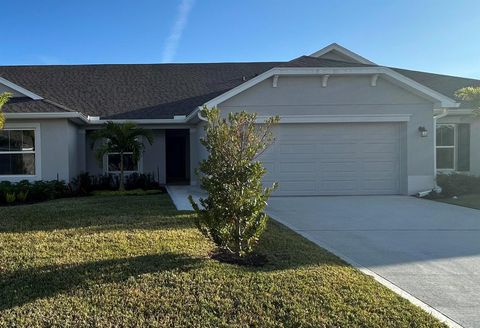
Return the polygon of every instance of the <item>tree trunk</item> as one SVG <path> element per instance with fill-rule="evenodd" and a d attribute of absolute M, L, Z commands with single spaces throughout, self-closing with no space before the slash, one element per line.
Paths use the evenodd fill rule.
<path fill-rule="evenodd" d="M 243 252 L 242 241 L 243 238 L 242 233 L 242 227 L 241 218 L 237 217 L 234 219 L 236 220 L 237 228 L 237 242 L 236 240 L 237 246 L 236 255 L 237 257 L 241 257 Z"/>
<path fill-rule="evenodd" d="M 124 155 L 122 151 L 120 154 L 120 176 L 119 187 L 119 191 L 125 191 L 124 182 Z"/>

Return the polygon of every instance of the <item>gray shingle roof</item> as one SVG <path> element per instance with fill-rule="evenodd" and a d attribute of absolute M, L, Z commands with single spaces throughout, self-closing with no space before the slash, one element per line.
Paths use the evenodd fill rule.
<path fill-rule="evenodd" d="M 458 77 L 417 71 L 395 68 L 391 68 L 401 74 L 422 84 L 436 91 L 453 99 L 455 99 L 455 91 L 464 87 L 471 86 L 480 86 L 480 80 L 475 79 Z M 467 108 L 472 109 L 471 103 L 463 101 L 461 104 L 460 108 Z"/>
<path fill-rule="evenodd" d="M 16 98 L 12 98 L 1 110 L 7 113 L 36 113 L 69 112 L 66 109 L 51 103 L 45 100 L 33 100 L 28 97 L 18 97 Z"/>
<path fill-rule="evenodd" d="M 372 66 L 306 56 L 302 56 L 288 62 L 217 63 L 205 64 L 149 64 L 83 65 L 31 66 L 0 66 L 0 76 L 41 96 L 47 100 L 31 100 L 22 98 L 11 101 L 3 107 L 6 112 L 59 112 L 67 110 L 48 101 L 62 105 L 73 111 L 79 111 L 86 115 L 97 116 L 108 119 L 152 119 L 171 118 L 175 115 L 188 115 L 198 106 L 258 75 L 274 67 L 347 67 Z M 453 99 L 456 90 L 462 87 L 472 85 L 480 85 L 480 80 L 471 79 L 393 68 L 400 73 Z M 465 102 L 462 107 L 469 107 Z"/>
<path fill-rule="evenodd" d="M 196 107 L 217 96 L 237 86 L 247 80 L 280 64 L 275 62 L 263 62 L 259 63 L 197 64 L 105 65 L 38 66 L 9 66 L 0 67 L 0 76 L 54 102 L 65 106 L 74 111 L 78 111 L 88 115 L 106 118 L 150 118 L 154 119 L 171 118 L 175 115 L 186 115 L 193 111 Z M 7 112 L 27 108 L 8 104 L 4 107 Z"/>

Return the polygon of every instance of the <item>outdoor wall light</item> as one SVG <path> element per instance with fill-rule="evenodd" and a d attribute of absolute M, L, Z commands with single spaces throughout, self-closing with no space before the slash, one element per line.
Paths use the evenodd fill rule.
<path fill-rule="evenodd" d="M 420 133 L 421 137 L 427 137 L 428 135 L 428 131 L 424 126 L 420 126 L 418 129 Z"/>

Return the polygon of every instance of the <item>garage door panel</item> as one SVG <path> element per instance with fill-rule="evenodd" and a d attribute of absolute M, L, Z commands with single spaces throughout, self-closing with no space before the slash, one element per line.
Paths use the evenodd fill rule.
<path fill-rule="evenodd" d="M 297 143 L 297 144 L 293 143 L 289 143 L 287 144 L 280 144 L 279 149 L 280 154 L 310 154 L 316 150 L 316 145 L 314 144 Z"/>
<path fill-rule="evenodd" d="M 362 162 L 360 163 L 361 171 L 362 171 L 366 173 L 380 173 L 384 172 L 390 174 L 394 174 L 398 171 L 397 164 L 398 163 L 390 162 Z"/>
<path fill-rule="evenodd" d="M 316 186 L 314 181 L 308 180 L 296 180 L 294 181 L 284 181 L 283 180 L 281 190 L 282 188 L 282 193 L 290 195 L 306 195 L 315 194 L 316 192 Z M 266 184 L 267 186 L 271 185 L 274 181 L 267 181 Z"/>
<path fill-rule="evenodd" d="M 330 181 L 324 181 L 319 187 L 319 191 L 322 193 L 336 194 L 343 193 L 354 193 L 355 180 L 332 180 Z"/>
<path fill-rule="evenodd" d="M 314 161 L 308 162 L 303 162 L 299 161 L 295 162 L 283 162 L 283 161 L 278 164 L 280 174 L 300 172 L 302 173 L 313 172 L 315 171 L 315 163 Z"/>
<path fill-rule="evenodd" d="M 364 143 L 362 146 L 362 154 L 373 154 L 396 153 L 395 148 L 396 148 L 394 143 Z"/>
<path fill-rule="evenodd" d="M 338 162 L 331 162 L 323 163 L 325 162 L 320 162 L 318 166 L 318 170 L 321 172 L 327 173 L 342 172 L 356 172 L 357 170 L 356 163 L 350 161 L 346 162 L 340 162 L 336 161 Z"/>
<path fill-rule="evenodd" d="M 400 192 L 400 163 L 401 159 L 400 150 L 400 125 L 392 123 L 358 123 L 336 124 L 282 124 L 275 129 L 276 139 L 275 143 L 270 150 L 263 155 L 268 172 L 264 180 L 267 185 L 276 180 L 280 185 L 276 195 L 351 195 L 374 194 L 396 194 Z"/>
<path fill-rule="evenodd" d="M 355 152 L 356 144 L 352 142 L 353 143 L 335 143 L 321 144 L 317 145 L 316 150 L 317 152 L 321 152 L 323 154 L 351 154 Z"/>

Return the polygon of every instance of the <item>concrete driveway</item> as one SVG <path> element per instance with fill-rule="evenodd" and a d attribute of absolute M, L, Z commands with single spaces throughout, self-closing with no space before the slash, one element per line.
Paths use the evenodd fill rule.
<path fill-rule="evenodd" d="M 364 267 L 376 274 L 388 284 L 397 286 L 408 293 L 464 327 L 480 327 L 480 211 L 466 208 L 403 196 L 359 196 L 355 197 L 272 197 L 269 202 L 268 213 L 274 218 L 311 240 L 335 253 L 355 265 Z"/>

